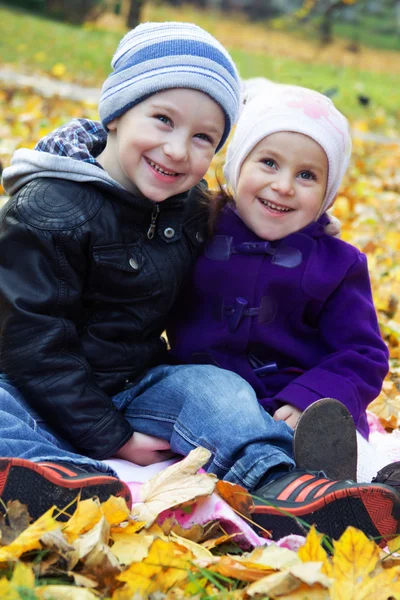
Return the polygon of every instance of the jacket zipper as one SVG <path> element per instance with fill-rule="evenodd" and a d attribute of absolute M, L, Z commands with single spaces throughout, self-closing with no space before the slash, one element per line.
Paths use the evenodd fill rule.
<path fill-rule="evenodd" d="M 147 238 L 149 239 L 153 239 L 155 233 L 156 223 L 160 210 L 159 204 L 158 203 L 155 207 L 154 205 L 151 216 L 151 221 L 147 234 Z"/>

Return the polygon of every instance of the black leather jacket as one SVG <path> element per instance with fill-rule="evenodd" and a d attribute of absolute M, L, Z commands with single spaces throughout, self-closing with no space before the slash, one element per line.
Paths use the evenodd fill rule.
<path fill-rule="evenodd" d="M 131 427 L 109 398 L 127 387 L 150 367 L 166 361 L 166 346 L 160 335 L 165 328 L 166 318 L 202 246 L 206 233 L 207 215 L 196 188 L 191 193 L 166 200 L 158 205 L 102 183 L 77 183 L 59 179 L 38 178 L 27 184 L 5 205 L 0 214 L 0 369 L 17 386 L 34 409 L 81 453 L 100 460 L 112 456 L 132 435 Z"/>

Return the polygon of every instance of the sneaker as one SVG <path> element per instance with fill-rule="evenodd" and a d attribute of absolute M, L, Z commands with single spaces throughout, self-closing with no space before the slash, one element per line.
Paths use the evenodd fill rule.
<path fill-rule="evenodd" d="M 333 481 L 310 472 L 296 470 L 271 482 L 252 492 L 254 504 L 251 517 L 256 524 L 271 532 L 272 538 L 276 540 L 290 534 L 305 535 L 307 529 L 292 517 L 297 517 L 310 525 L 314 524 L 319 532 L 327 535 L 337 540 L 350 525 L 361 530 L 370 537 L 375 539 L 376 543 L 384 547 L 387 540 L 397 535 L 400 528 L 400 495 L 392 488 L 383 484 L 358 484 L 347 481 Z"/>
<path fill-rule="evenodd" d="M 61 509 L 72 503 L 67 511 L 69 515 L 73 513 L 77 506 L 77 497 L 85 499 L 97 496 L 102 503 L 112 496 L 123 497 L 130 509 L 132 503 L 131 494 L 128 486 L 119 479 L 98 472 L 94 473 L 88 472 L 77 466 L 61 462 L 46 462 L 36 463 L 22 458 L 0 458 L 0 492 L 1 504 L 7 505 L 9 500 L 17 500 L 26 505 L 29 513 L 33 520 L 37 519 L 54 505 Z M 60 520 L 65 520 L 69 517 L 61 515 Z"/>
<path fill-rule="evenodd" d="M 330 398 L 325 398 L 315 402 L 306 409 L 300 417 L 294 432 L 293 451 L 296 464 L 298 468 L 308 471 L 322 471 L 329 479 L 342 480 L 350 479 L 355 481 L 357 477 L 357 441 L 355 424 L 351 415 L 345 406 L 337 400 Z"/>
<path fill-rule="evenodd" d="M 390 486 L 400 491 L 400 460 L 395 462 L 391 463 L 382 468 L 372 480 L 373 483 L 382 483 Z"/>

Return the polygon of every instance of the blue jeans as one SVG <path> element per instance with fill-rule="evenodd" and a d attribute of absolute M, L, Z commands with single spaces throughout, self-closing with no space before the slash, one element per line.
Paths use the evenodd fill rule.
<path fill-rule="evenodd" d="M 174 366 L 162 365 L 149 370 L 139 382 L 113 398 L 114 403 L 136 431 L 168 440 L 172 450 L 178 454 L 186 455 L 199 445 L 209 449 L 212 455 L 207 470 L 222 479 L 237 483 L 251 491 L 268 471 L 284 472 L 294 467 L 292 448 L 293 432 L 284 422 L 276 422 L 259 404 L 251 386 L 239 376 L 231 372 L 207 365 L 188 365 Z M 14 388 L 2 380 L 0 388 L 8 389 L 10 396 L 4 408 L 0 395 L 0 456 L 16 456 L 37 460 L 61 460 L 86 465 L 106 472 L 110 470 L 105 464 L 73 453 L 73 448 L 35 415 Z M 10 419 L 14 419 L 15 434 L 11 441 L 6 424 Z M 21 440 L 30 442 L 21 446 Z"/>

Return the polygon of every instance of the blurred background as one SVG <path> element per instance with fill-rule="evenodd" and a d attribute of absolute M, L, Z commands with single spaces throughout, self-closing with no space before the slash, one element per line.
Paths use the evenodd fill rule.
<path fill-rule="evenodd" d="M 160 21 L 173 20 L 194 22 L 216 36 L 232 53 L 243 79 L 265 77 L 278 82 L 308 86 L 329 96 L 351 122 L 354 148 L 352 164 L 334 208 L 334 213 L 342 221 L 342 237 L 354 244 L 367 254 L 382 334 L 391 350 L 391 370 L 380 398 L 373 405 L 388 429 L 398 428 L 400 400 L 400 227 L 400 0 L 152 0 L 11 0 L 0 4 L 0 161 L 3 168 L 9 164 L 13 153 L 19 147 L 33 148 L 40 137 L 74 117 L 97 118 L 97 100 L 102 82 L 110 72 L 110 60 L 123 34 L 141 21 Z M 208 177 L 210 186 L 215 184 L 214 171 L 223 163 L 223 151 L 216 158 Z"/>

